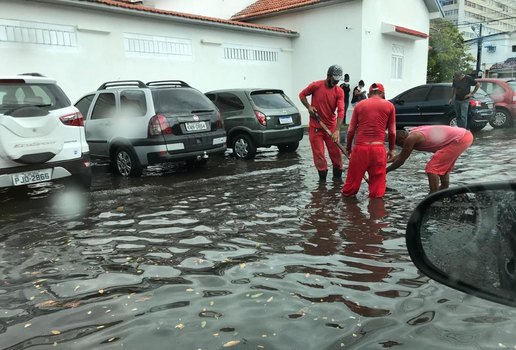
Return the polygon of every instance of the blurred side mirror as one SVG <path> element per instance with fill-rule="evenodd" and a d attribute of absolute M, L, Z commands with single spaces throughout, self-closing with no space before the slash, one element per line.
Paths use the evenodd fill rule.
<path fill-rule="evenodd" d="M 478 184 L 440 191 L 429 196 L 418 205 L 408 222 L 406 240 L 407 248 L 413 262 L 424 274 L 440 283 L 469 294 L 505 305 L 516 306 L 516 182 Z"/>

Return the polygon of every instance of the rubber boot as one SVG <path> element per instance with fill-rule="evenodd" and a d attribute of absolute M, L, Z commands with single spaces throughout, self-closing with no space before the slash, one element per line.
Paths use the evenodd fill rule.
<path fill-rule="evenodd" d="M 335 167 L 333 169 L 333 175 L 332 179 L 335 181 L 342 181 L 342 169 Z"/>
<path fill-rule="evenodd" d="M 319 177 L 319 182 L 325 182 L 326 180 L 327 175 L 328 171 L 328 170 L 320 170 L 318 171 Z"/>

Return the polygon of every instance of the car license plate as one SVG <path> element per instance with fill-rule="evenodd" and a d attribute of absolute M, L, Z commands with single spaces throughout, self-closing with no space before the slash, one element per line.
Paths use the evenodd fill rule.
<path fill-rule="evenodd" d="M 282 124 L 288 124 L 293 122 L 292 117 L 293 116 L 283 116 L 279 117 L 279 123 Z"/>
<path fill-rule="evenodd" d="M 15 186 L 25 185 L 35 183 L 46 181 L 50 181 L 52 177 L 52 169 L 41 169 L 43 170 L 31 171 L 25 172 L 12 174 L 12 179 L 14 187 Z"/>
<path fill-rule="evenodd" d="M 200 122 L 189 122 L 185 123 L 186 129 L 188 131 L 194 131 L 207 130 L 207 127 L 206 122 L 202 121 Z"/>

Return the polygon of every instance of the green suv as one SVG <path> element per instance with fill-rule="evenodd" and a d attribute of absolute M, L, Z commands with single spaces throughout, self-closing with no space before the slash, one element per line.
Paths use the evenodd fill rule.
<path fill-rule="evenodd" d="M 248 159 L 254 158 L 257 148 L 264 147 L 277 146 L 280 152 L 293 152 L 297 150 L 299 143 L 303 136 L 303 128 L 301 124 L 301 117 L 299 111 L 294 104 L 281 89 L 248 89 L 230 89 L 211 91 L 204 94 L 218 107 L 223 119 L 227 137 L 227 146 L 233 149 L 234 155 L 239 158 Z"/>

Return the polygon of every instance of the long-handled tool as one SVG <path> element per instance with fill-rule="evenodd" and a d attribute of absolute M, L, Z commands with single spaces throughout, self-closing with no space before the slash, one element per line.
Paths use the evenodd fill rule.
<path fill-rule="evenodd" d="M 331 137 L 332 135 L 331 131 L 329 129 L 324 123 L 321 119 L 316 110 L 312 116 L 316 121 L 318 121 L 324 131 Z M 344 147 L 340 142 L 336 141 L 334 141 L 334 142 L 346 157 L 349 161 L 350 159 L 346 152 Z M 369 181 L 366 175 L 364 174 L 363 178 L 365 182 L 369 184 Z"/>

